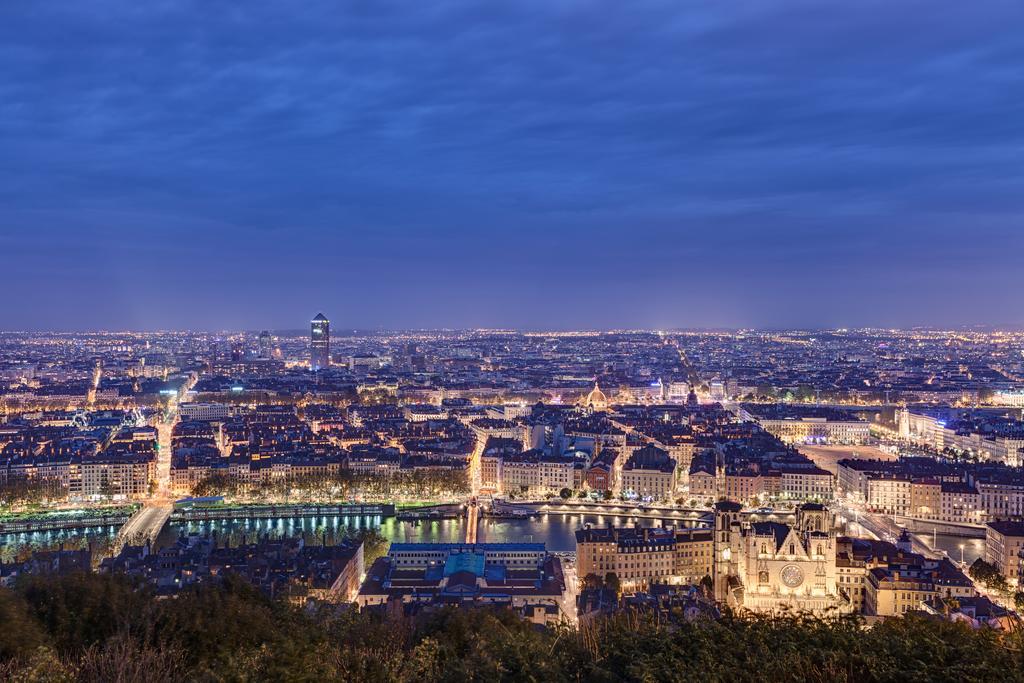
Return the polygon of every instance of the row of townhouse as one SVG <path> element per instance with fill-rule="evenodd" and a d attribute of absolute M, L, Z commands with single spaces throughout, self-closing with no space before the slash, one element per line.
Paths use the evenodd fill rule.
<path fill-rule="evenodd" d="M 178 494 L 190 494 L 196 485 L 215 474 L 223 475 L 233 482 L 243 485 L 256 485 L 274 481 L 325 478 L 338 474 L 342 470 L 343 460 L 341 455 L 316 456 L 302 453 L 271 457 L 263 457 L 246 455 L 234 456 L 221 456 L 217 450 L 208 447 L 195 449 L 182 449 L 175 452 L 171 468 L 171 489 Z"/>
<path fill-rule="evenodd" d="M 745 466 L 724 468 L 709 466 L 704 463 L 691 470 L 689 492 L 691 497 L 710 500 L 724 498 L 744 503 L 762 501 L 785 500 L 816 502 L 833 500 L 836 480 L 831 473 L 814 466 L 794 466 L 780 463 L 772 464 L 749 463 Z"/>
<path fill-rule="evenodd" d="M 838 540 L 836 563 L 838 588 L 850 600 L 854 612 L 877 618 L 899 617 L 921 609 L 925 602 L 938 598 L 970 598 L 976 595 L 973 582 L 947 558 L 931 560 L 910 551 L 909 540 L 903 540 L 897 545 L 884 541 L 843 537 Z"/>
<path fill-rule="evenodd" d="M 494 473 L 489 476 L 496 489 L 506 495 L 530 496 L 545 496 L 557 494 L 565 487 L 570 490 L 580 488 L 583 469 L 577 467 L 575 458 L 548 454 L 536 449 L 532 449 L 524 452 L 503 454 L 498 460 L 491 459 Z M 577 476 L 577 469 L 581 472 Z"/>
<path fill-rule="evenodd" d="M 73 500 L 90 499 L 101 497 L 126 498 L 139 498 L 147 495 L 156 473 L 156 457 L 154 452 L 144 453 L 118 452 L 87 457 L 73 456 L 40 456 L 10 460 L 0 465 L 0 483 L 4 485 L 18 481 L 25 481 L 49 485 L 55 495 Z"/>
<path fill-rule="evenodd" d="M 713 552 L 713 531 L 707 528 L 685 529 L 630 527 L 601 527 L 583 529 L 576 531 L 577 573 L 581 580 L 592 574 L 603 579 L 610 573 L 615 574 L 625 591 L 642 590 L 654 583 L 681 584 L 698 584 L 703 578 L 712 576 Z"/>
<path fill-rule="evenodd" d="M 904 408 L 897 412 L 897 431 L 901 437 L 917 444 L 940 451 L 952 449 L 970 454 L 983 461 L 1001 462 L 1011 466 L 1024 466 L 1024 424 L 1004 417 L 979 414 L 958 415 L 955 411 L 947 409 L 915 412 Z"/>
<path fill-rule="evenodd" d="M 898 463 L 862 460 L 842 460 L 838 466 L 838 488 L 847 501 L 861 505 L 873 512 L 953 523 L 980 524 L 997 519 L 1024 515 L 1024 473 L 1017 473 L 1008 468 L 972 470 L 968 469 L 939 469 L 923 474 L 911 467 L 903 468 Z"/>

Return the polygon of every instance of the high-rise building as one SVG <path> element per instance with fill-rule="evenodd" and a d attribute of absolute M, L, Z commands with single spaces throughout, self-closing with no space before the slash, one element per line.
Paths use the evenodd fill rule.
<path fill-rule="evenodd" d="M 315 370 L 330 367 L 330 325 L 328 320 L 321 312 L 311 321 L 311 368 Z"/>
<path fill-rule="evenodd" d="M 272 358 L 273 350 L 273 340 L 269 331 L 264 330 L 260 333 L 258 342 L 259 352 L 259 358 L 268 360 Z"/>

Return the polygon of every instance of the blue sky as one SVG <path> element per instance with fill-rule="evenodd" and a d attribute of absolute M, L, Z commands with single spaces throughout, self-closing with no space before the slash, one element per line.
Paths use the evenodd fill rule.
<path fill-rule="evenodd" d="M 712 1 L 318 2 L 123 1 L 39 2 L 13 0 L 0 5 L 0 261 L 5 277 L 0 329 L 282 328 L 300 326 L 321 309 L 340 327 L 644 327 L 1024 324 L 1021 257 L 1024 235 L 1024 5 L 1018 2 L 719 0 Z"/>

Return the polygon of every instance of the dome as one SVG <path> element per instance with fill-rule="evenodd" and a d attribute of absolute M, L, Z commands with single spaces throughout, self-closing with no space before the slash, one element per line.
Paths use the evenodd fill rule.
<path fill-rule="evenodd" d="M 607 398 L 601 390 L 597 381 L 595 383 L 593 390 L 588 395 L 585 402 L 585 405 L 592 408 L 603 408 L 607 406 Z"/>

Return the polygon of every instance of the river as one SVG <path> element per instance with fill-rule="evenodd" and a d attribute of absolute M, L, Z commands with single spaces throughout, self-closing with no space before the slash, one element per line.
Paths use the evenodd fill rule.
<path fill-rule="evenodd" d="M 312 535 L 370 528 L 377 528 L 384 537 L 393 542 L 461 542 L 465 536 L 465 520 L 459 519 L 411 522 L 377 516 L 349 516 L 340 515 L 315 518 L 282 518 L 260 519 L 243 518 L 205 522 L 171 522 L 159 536 L 158 545 L 172 544 L 179 535 L 191 533 L 214 533 L 235 537 L 261 535 L 268 532 L 276 536 Z M 662 521 L 615 515 L 548 513 L 531 519 L 481 519 L 478 535 L 479 542 L 544 542 L 551 551 L 575 551 L 575 531 L 583 526 L 680 525 L 679 521 Z M 90 543 L 104 551 L 117 534 L 116 525 L 96 528 L 0 535 L 0 559 L 7 561 L 29 549 L 53 549 L 63 544 L 68 548 L 80 548 Z M 954 561 L 960 561 L 960 544 L 964 546 L 963 557 L 968 564 L 984 554 L 984 539 L 974 539 L 940 534 L 935 538 L 937 547 L 946 551 Z M 921 539 L 931 546 L 931 534 L 920 534 Z"/>
<path fill-rule="evenodd" d="M 458 519 L 411 522 L 377 516 L 350 516 L 339 515 L 313 518 L 278 518 L 262 519 L 242 518 L 201 522 L 171 522 L 160 534 L 158 545 L 162 546 L 171 543 L 181 534 L 193 533 L 226 535 L 236 537 L 261 535 L 268 532 L 276 536 L 315 535 L 340 532 L 345 529 L 377 528 L 384 537 L 393 542 L 461 542 L 465 536 L 465 520 Z M 531 519 L 502 519 L 482 518 L 478 534 L 478 542 L 544 542 L 551 551 L 575 551 L 575 531 L 588 524 L 598 526 L 653 525 L 681 525 L 679 521 L 662 521 L 615 515 L 548 513 Z M 63 544 L 68 548 L 79 548 L 91 543 L 101 548 L 106 547 L 117 534 L 117 526 L 95 528 L 0 535 L 0 552 L 6 561 L 29 549 L 53 549 Z"/>

